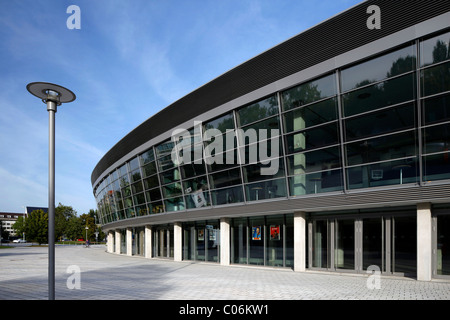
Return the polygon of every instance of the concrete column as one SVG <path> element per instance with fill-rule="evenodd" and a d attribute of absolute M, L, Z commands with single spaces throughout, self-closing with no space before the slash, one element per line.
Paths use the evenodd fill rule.
<path fill-rule="evenodd" d="M 110 253 L 114 252 L 114 231 L 108 231 L 107 240 L 107 252 Z"/>
<path fill-rule="evenodd" d="M 145 250 L 144 248 L 145 254 L 145 258 L 152 258 L 152 248 L 153 250 L 152 243 L 153 238 L 152 227 L 150 226 L 145 226 Z"/>
<path fill-rule="evenodd" d="M 130 256 L 132 255 L 132 228 L 127 228 L 126 231 L 126 253 L 129 257 Z"/>
<path fill-rule="evenodd" d="M 430 203 L 422 203 L 417 205 L 417 280 L 424 281 L 430 281 L 432 277 L 432 228 L 431 205 Z"/>
<path fill-rule="evenodd" d="M 180 222 L 175 222 L 174 225 L 174 261 L 182 261 L 182 223 Z"/>
<path fill-rule="evenodd" d="M 305 237 L 306 225 L 306 216 L 305 212 L 295 212 L 294 215 L 294 271 L 301 271 L 299 272 L 305 271 L 306 267 L 306 241 Z"/>
<path fill-rule="evenodd" d="M 230 265 L 230 222 L 228 218 L 222 218 L 220 221 L 220 264 L 226 266 Z"/>
<path fill-rule="evenodd" d="M 120 254 L 121 246 L 121 234 L 120 229 L 116 229 L 115 232 L 115 253 Z"/>

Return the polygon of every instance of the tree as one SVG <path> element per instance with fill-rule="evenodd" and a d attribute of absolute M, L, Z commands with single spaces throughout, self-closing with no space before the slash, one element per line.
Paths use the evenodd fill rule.
<path fill-rule="evenodd" d="M 48 214 L 40 209 L 34 211 L 30 213 L 26 219 L 20 219 L 12 226 L 19 232 L 25 232 L 26 236 L 29 241 L 34 241 L 40 244 L 48 242 Z"/>
<path fill-rule="evenodd" d="M 60 203 L 59 203 L 57 207 L 55 209 L 55 235 L 57 239 L 62 237 L 64 236 L 68 236 L 67 232 L 68 222 L 70 219 L 77 216 L 77 212 L 70 206 L 66 206 Z"/>

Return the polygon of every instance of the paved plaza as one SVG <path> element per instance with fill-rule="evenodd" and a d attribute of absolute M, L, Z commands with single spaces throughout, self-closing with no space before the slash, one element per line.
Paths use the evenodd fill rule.
<path fill-rule="evenodd" d="M 57 300 L 298 300 L 302 299 L 311 300 L 321 299 L 332 300 L 430 300 L 450 300 L 450 281 L 436 280 L 429 282 L 420 282 L 413 279 L 381 276 L 378 289 L 374 287 L 367 275 L 334 274 L 315 272 L 294 272 L 289 269 L 280 269 L 238 266 L 223 266 L 216 264 L 187 261 L 177 262 L 167 260 L 149 259 L 135 256 L 131 257 L 107 253 L 104 246 L 92 246 L 88 249 L 81 246 L 56 246 L 56 291 L 55 295 Z M 48 262 L 47 247 L 17 247 L 0 250 L 0 300 L 46 300 L 48 296 Z"/>

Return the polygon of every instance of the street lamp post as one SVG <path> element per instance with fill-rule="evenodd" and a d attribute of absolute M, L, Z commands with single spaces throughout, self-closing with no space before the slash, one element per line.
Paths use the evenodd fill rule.
<path fill-rule="evenodd" d="M 76 98 L 75 94 L 71 91 L 63 87 L 51 83 L 41 82 L 34 82 L 27 85 L 27 90 L 33 95 L 41 99 L 47 106 L 47 110 L 49 113 L 49 153 L 48 198 L 48 272 L 48 278 L 49 300 L 55 300 L 55 114 L 59 105 L 74 101 Z"/>

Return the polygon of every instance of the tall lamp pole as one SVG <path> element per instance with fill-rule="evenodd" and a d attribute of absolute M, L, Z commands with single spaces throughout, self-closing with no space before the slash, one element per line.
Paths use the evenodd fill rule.
<path fill-rule="evenodd" d="M 27 90 L 33 95 L 41 99 L 47 106 L 47 110 L 49 113 L 49 155 L 48 196 L 48 280 L 49 300 L 55 300 L 55 114 L 57 110 L 57 106 L 74 101 L 76 98 L 75 94 L 71 91 L 65 88 L 55 84 L 42 82 L 34 82 L 27 85 Z"/>

